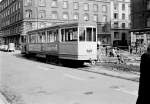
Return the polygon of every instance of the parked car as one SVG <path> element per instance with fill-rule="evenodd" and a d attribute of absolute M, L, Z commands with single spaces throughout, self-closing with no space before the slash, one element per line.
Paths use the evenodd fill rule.
<path fill-rule="evenodd" d="M 8 45 L 1 45 L 1 50 L 4 51 L 8 51 Z"/>
<path fill-rule="evenodd" d="M 15 50 L 15 44 L 13 43 L 9 43 L 8 46 L 8 52 L 14 52 Z"/>

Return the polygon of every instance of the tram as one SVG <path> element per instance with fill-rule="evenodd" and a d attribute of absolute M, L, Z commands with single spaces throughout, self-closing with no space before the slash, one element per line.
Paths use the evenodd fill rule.
<path fill-rule="evenodd" d="M 97 31 L 96 26 L 86 25 L 81 24 L 77 23 L 71 23 L 69 24 L 62 24 L 44 28 L 34 30 L 27 32 L 26 38 L 26 42 L 22 45 L 21 53 L 27 55 L 41 55 L 45 56 L 46 60 L 51 61 L 61 60 L 64 63 L 68 62 L 69 65 L 70 63 L 71 62 L 81 64 L 82 64 L 85 62 L 90 62 L 94 64 L 97 59 Z"/>

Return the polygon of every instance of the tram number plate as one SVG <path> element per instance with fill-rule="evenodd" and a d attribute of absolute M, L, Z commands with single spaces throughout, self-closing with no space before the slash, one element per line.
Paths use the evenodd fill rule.
<path fill-rule="evenodd" d="M 92 49 L 87 49 L 87 51 L 86 49 L 87 53 L 92 53 Z"/>

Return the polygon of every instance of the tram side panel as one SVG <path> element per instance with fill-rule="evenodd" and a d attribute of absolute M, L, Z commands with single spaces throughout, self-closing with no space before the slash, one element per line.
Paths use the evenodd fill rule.
<path fill-rule="evenodd" d="M 64 43 L 60 43 L 59 46 L 59 58 L 62 59 L 68 59 L 72 60 L 85 61 L 97 60 L 97 43 L 95 42 L 66 42 Z"/>
<path fill-rule="evenodd" d="M 76 42 L 63 42 L 65 43 L 61 42 L 59 45 L 59 58 L 62 59 L 74 60 L 78 60 L 78 43 Z"/>
<path fill-rule="evenodd" d="M 56 42 L 52 43 L 40 43 L 30 44 L 26 44 L 26 52 L 24 53 L 28 54 L 32 53 L 37 54 L 41 54 L 46 56 L 47 55 L 53 55 L 57 56 L 58 54 L 58 43 Z"/>
<path fill-rule="evenodd" d="M 28 44 L 28 52 L 35 53 L 37 53 L 41 52 L 42 46 L 40 43 L 34 44 L 35 43 L 31 44 Z"/>
<path fill-rule="evenodd" d="M 45 53 L 47 55 L 51 55 L 58 56 L 58 42 L 54 42 L 52 43 L 48 43 L 42 44 L 42 49 L 41 49 L 43 53 Z"/>

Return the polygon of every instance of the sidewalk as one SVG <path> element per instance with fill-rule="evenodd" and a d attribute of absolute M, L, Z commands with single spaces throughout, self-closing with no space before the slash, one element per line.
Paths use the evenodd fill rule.
<path fill-rule="evenodd" d="M 138 82 L 139 81 L 140 73 L 128 72 L 119 71 L 115 69 L 109 70 L 103 67 L 104 66 L 99 66 L 99 69 L 94 69 L 95 73 L 96 72 L 110 76 L 119 78 L 129 80 Z"/>
<path fill-rule="evenodd" d="M 127 51 L 120 50 L 122 51 L 120 53 L 124 56 L 133 61 L 140 61 L 140 56 L 136 54 L 131 54 Z"/>
<path fill-rule="evenodd" d="M 120 71 L 113 69 L 109 69 L 102 66 L 97 66 L 99 67 L 94 67 L 91 69 L 82 68 L 78 69 L 81 70 L 95 73 L 104 75 L 118 78 L 132 81 L 137 82 L 139 82 L 140 73 L 130 72 L 126 72 Z"/>

